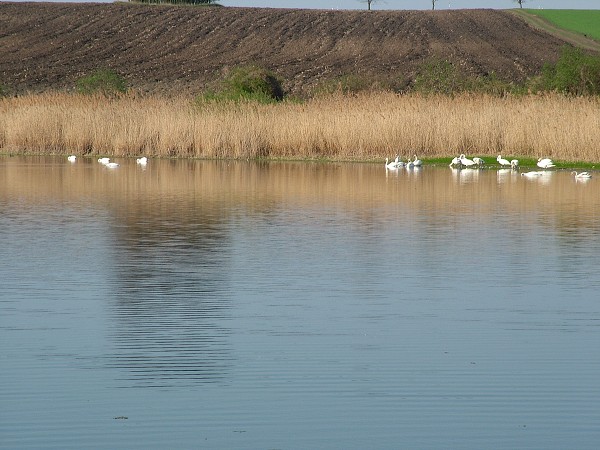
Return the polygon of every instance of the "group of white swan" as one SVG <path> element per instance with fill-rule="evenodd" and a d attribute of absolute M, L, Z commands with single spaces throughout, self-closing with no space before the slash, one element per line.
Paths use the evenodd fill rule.
<path fill-rule="evenodd" d="M 403 167 L 408 169 L 422 166 L 422 162 L 415 154 L 413 160 L 407 159 L 406 162 L 400 160 L 399 156 L 397 155 L 394 161 L 389 162 L 389 158 L 386 158 L 385 162 L 385 166 L 386 170 L 395 170 L 399 169 Z"/>
<path fill-rule="evenodd" d="M 464 154 L 453 158 L 449 165 L 451 168 L 480 168 L 486 163 L 482 158 L 476 157 L 469 159 Z M 496 159 L 499 164 L 503 167 L 509 167 L 512 169 L 519 169 L 519 160 L 515 159 L 509 160 L 504 158 L 499 154 Z M 542 169 L 549 169 L 555 167 L 553 160 L 549 158 L 538 158 L 536 165 Z M 520 175 L 529 178 L 537 178 L 549 172 L 543 170 L 525 172 Z M 593 176 L 588 172 L 572 172 L 574 175 L 576 180 L 588 180 Z"/>
<path fill-rule="evenodd" d="M 547 158 L 539 158 L 536 164 L 539 168 L 546 169 L 550 168 L 555 167 L 555 165 L 552 160 L 553 159 Z M 526 172 L 520 175 L 529 178 L 534 178 L 542 176 L 548 172 L 544 171 L 532 171 Z"/>
<path fill-rule="evenodd" d="M 120 164 L 115 162 L 111 162 L 109 157 L 100 157 L 97 161 L 101 164 L 110 169 L 118 168 Z M 148 164 L 148 158 L 146 156 L 136 159 L 136 163 L 144 167 Z M 70 155 L 66 158 L 69 162 L 74 163 L 78 160 L 76 155 Z"/>
<path fill-rule="evenodd" d="M 467 158 L 465 154 L 462 154 L 453 158 L 449 165 L 450 167 L 467 168 L 480 168 L 485 165 L 485 161 L 479 157 Z"/>
<path fill-rule="evenodd" d="M 119 164 L 114 162 L 111 162 L 109 157 L 103 157 L 98 159 L 98 162 L 102 164 L 106 167 L 112 169 L 119 167 Z"/>

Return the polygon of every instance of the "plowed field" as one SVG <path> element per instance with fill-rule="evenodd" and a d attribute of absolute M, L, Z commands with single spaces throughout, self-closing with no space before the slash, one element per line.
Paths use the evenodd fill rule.
<path fill-rule="evenodd" d="M 241 64 L 256 63 L 272 70 L 282 77 L 287 92 L 299 94 L 309 92 L 321 83 L 348 74 L 400 88 L 409 84 L 425 60 L 434 57 L 450 60 L 467 73 L 476 74 L 496 73 L 503 79 L 520 80 L 538 71 L 546 61 L 556 61 L 564 41 L 533 28 L 517 16 L 500 10 L 390 11 L 336 11 L 287 9 L 167 6 L 154 6 L 122 3 L 108 4 L 80 3 L 2 3 L 0 7 L 0 82 L 12 93 L 37 92 L 53 89 L 72 90 L 78 78 L 99 68 L 109 68 L 124 76 L 131 87 L 143 93 L 194 93 L 220 78 L 226 69 Z"/>

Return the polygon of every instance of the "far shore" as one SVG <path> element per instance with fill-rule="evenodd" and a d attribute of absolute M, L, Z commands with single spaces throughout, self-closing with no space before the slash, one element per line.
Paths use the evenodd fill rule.
<path fill-rule="evenodd" d="M 363 161 L 379 161 L 399 155 L 403 159 L 417 157 L 435 164 L 441 164 L 459 154 L 484 157 L 493 164 L 497 155 L 522 158 L 522 164 L 533 164 L 540 157 L 551 157 L 567 166 L 589 166 L 600 161 L 600 99 L 595 97 L 569 97 L 558 95 L 499 97 L 467 94 L 453 97 L 373 93 L 355 96 L 332 96 L 315 99 L 302 103 L 286 102 L 275 104 L 240 103 L 196 103 L 188 98 L 141 98 L 130 95 L 115 99 L 58 93 L 0 99 L 0 154 L 46 154 L 124 157 L 198 158 Z"/>

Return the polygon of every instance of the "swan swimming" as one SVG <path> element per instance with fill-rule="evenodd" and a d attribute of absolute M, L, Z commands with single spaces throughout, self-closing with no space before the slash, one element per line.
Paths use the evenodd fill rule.
<path fill-rule="evenodd" d="M 422 161 L 420 159 L 419 160 L 415 154 L 414 156 L 414 160 L 412 161 L 414 166 L 417 167 L 421 167 L 422 165 Z"/>
<path fill-rule="evenodd" d="M 537 166 L 541 168 L 547 169 L 548 168 L 555 167 L 554 163 L 553 162 L 550 158 L 539 158 L 537 162 Z"/>
<path fill-rule="evenodd" d="M 102 157 L 104 158 L 99 158 L 98 161 L 100 163 L 106 165 L 110 163 L 110 158 L 106 157 Z"/>
<path fill-rule="evenodd" d="M 405 163 L 401 160 L 400 159 L 398 154 L 394 162 L 396 164 L 396 168 L 400 168 L 405 166 Z"/>
<path fill-rule="evenodd" d="M 142 165 L 146 165 L 148 161 L 147 158 L 148 157 L 143 157 L 136 159 L 136 163 Z"/>
<path fill-rule="evenodd" d="M 109 162 L 105 164 L 106 167 L 111 169 L 119 167 L 119 164 L 114 162 Z"/>
<path fill-rule="evenodd" d="M 526 177 L 530 178 L 533 178 L 541 176 L 545 173 L 544 172 L 538 171 L 531 171 L 529 172 L 523 173 L 520 175 Z"/>
<path fill-rule="evenodd" d="M 390 170 L 394 170 L 398 169 L 398 166 L 395 161 L 389 162 L 389 160 L 390 159 L 386 158 L 385 163 L 385 168 Z"/>
<path fill-rule="evenodd" d="M 76 155 L 71 155 L 67 157 L 68 161 L 72 163 L 76 162 Z"/>
<path fill-rule="evenodd" d="M 579 173 L 575 171 L 574 171 L 571 173 L 575 175 L 575 179 L 580 180 L 589 179 L 593 176 L 588 172 L 581 172 Z"/>
<path fill-rule="evenodd" d="M 498 163 L 503 166 L 510 166 L 511 164 L 508 160 L 501 157 L 501 155 L 498 155 L 497 160 Z"/>

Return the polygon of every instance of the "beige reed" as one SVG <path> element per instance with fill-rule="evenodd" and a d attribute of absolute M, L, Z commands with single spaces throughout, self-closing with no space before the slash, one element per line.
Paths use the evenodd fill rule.
<path fill-rule="evenodd" d="M 452 98 L 440 96 L 397 95 L 390 93 L 374 93 L 358 96 L 336 96 L 320 98 L 303 103 L 286 102 L 269 105 L 242 103 L 197 105 L 188 98 L 142 98 L 133 96 L 116 99 L 55 93 L 0 99 L 0 150 L 6 153 L 81 154 L 120 156 L 145 155 L 159 157 L 242 158 L 324 158 L 338 160 L 375 160 L 398 154 L 405 157 L 415 154 L 425 158 L 443 157 L 460 153 L 494 156 L 499 153 L 529 157 L 545 156 L 567 161 L 600 161 L 600 98 L 576 98 L 554 95 L 497 98 L 483 95 L 463 95 Z"/>

